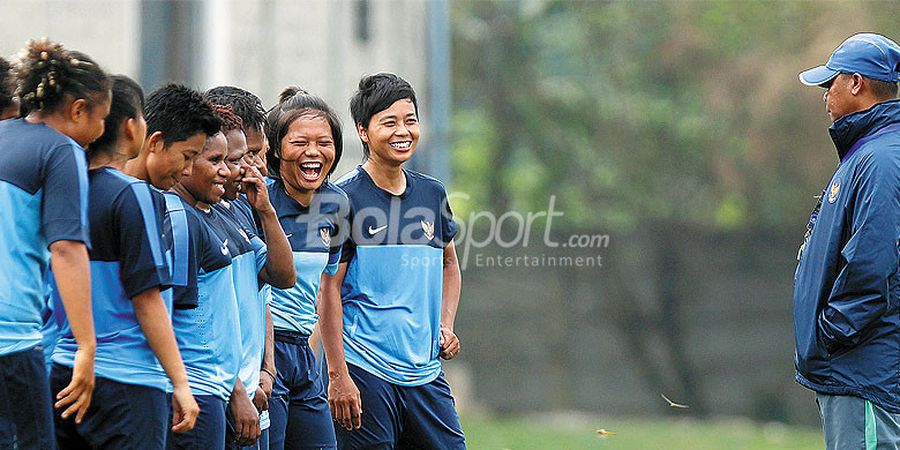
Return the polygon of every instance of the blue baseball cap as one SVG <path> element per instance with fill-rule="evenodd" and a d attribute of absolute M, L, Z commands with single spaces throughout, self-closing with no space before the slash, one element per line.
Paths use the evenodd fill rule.
<path fill-rule="evenodd" d="M 799 74 L 800 81 L 804 84 L 810 86 L 819 86 L 833 79 L 840 73 L 858 73 L 867 78 L 888 82 L 900 82 L 900 47 L 897 43 L 882 35 L 871 33 L 859 33 L 848 38 L 836 48 L 825 65 L 809 69 Z"/>

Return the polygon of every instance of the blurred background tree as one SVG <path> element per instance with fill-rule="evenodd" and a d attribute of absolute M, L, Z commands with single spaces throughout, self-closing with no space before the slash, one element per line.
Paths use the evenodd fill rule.
<path fill-rule="evenodd" d="M 612 365 L 625 375 L 623 361 L 630 361 L 647 394 L 631 403 L 631 413 L 659 398 L 657 392 L 675 392 L 692 403 L 692 413 L 747 414 L 766 419 L 814 421 L 814 407 L 797 400 L 793 404 L 809 408 L 810 414 L 791 414 L 791 396 L 803 390 L 791 385 L 790 277 L 808 214 L 838 161 L 826 129 L 829 124 L 819 91 L 800 85 L 797 73 L 824 62 L 832 49 L 854 32 L 873 30 L 900 38 L 900 2 L 727 2 L 483 1 L 454 2 L 454 188 L 472 196 L 454 207 L 463 219 L 474 209 L 544 211 L 551 195 L 566 218 L 553 224 L 555 235 L 607 231 L 614 239 L 603 270 L 548 269 L 528 275 L 482 269 L 468 273 L 469 288 L 460 325 L 470 324 L 475 340 L 504 350 L 473 356 L 477 378 L 491 378 L 491 370 L 478 365 L 493 358 L 528 359 L 532 374 L 547 382 L 534 402 L 547 409 L 607 408 L 602 395 L 589 391 L 609 388 L 589 377 L 608 379 L 618 372 L 603 373 L 599 366 Z M 480 332 L 481 321 L 507 324 L 511 342 Z M 545 356 L 526 355 L 518 342 L 528 342 L 528 350 Z M 618 348 L 601 357 L 603 345 Z M 521 283 L 536 288 L 516 290 Z"/>

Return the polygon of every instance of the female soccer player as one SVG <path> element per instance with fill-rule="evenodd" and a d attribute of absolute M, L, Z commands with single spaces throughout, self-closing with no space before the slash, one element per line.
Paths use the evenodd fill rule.
<path fill-rule="evenodd" d="M 101 135 L 110 106 L 110 80 L 93 60 L 81 53 L 67 50 L 57 43 L 42 40 L 29 42 L 17 69 L 19 88 L 17 93 L 28 113 L 25 118 L 0 121 L 0 201 L 5 207 L 0 223 L 2 230 L 0 285 L 4 286 L 0 298 L 0 395 L 16 401 L 0 402 L 0 446 L 16 446 L 23 448 L 53 448 L 53 425 L 50 404 L 51 395 L 42 353 L 37 347 L 41 341 L 41 313 L 45 306 L 44 277 L 49 261 L 76 343 L 72 377 L 67 387 L 52 397 L 66 419 L 74 413 L 76 422 L 81 422 L 90 405 L 94 384 L 94 359 L 96 348 L 90 298 L 90 269 L 87 249 L 90 243 L 87 221 L 87 167 L 83 148 Z"/>
<path fill-rule="evenodd" d="M 322 290 L 322 336 L 329 368 L 329 400 L 334 418 L 343 426 L 336 433 L 341 448 L 392 448 L 465 449 L 465 440 L 439 358 L 456 358 L 461 347 L 453 329 L 460 291 L 460 274 L 452 240 L 457 231 L 443 186 L 438 180 L 403 168 L 415 151 L 420 135 L 415 92 L 405 80 L 393 74 L 385 73 L 364 77 L 351 101 L 351 111 L 367 160 L 337 183 L 349 195 L 351 229 L 341 253 L 341 264 L 334 277 L 326 277 Z"/>
<path fill-rule="evenodd" d="M 92 301 L 98 341 L 95 368 L 97 378 L 93 405 L 80 425 L 56 415 L 56 433 L 60 447 L 65 449 L 96 448 L 126 448 L 165 449 L 169 413 L 167 383 L 172 382 L 173 432 L 183 432 L 192 429 L 199 409 L 192 396 L 171 325 L 171 296 L 163 297 L 159 292 L 171 286 L 171 276 L 165 258 L 161 233 L 165 203 L 162 194 L 152 189 L 144 182 L 121 173 L 126 161 L 138 155 L 146 137 L 146 123 L 143 116 L 144 93 L 135 82 L 125 76 L 114 76 L 110 114 L 106 117 L 104 134 L 90 146 L 89 197 L 89 220 L 91 224 L 91 251 Z M 59 340 L 53 353 L 52 388 L 62 389 L 72 373 L 72 365 L 77 348 L 66 319 L 62 316 Z"/>
<path fill-rule="evenodd" d="M 346 194 L 327 181 L 342 156 L 342 127 L 335 112 L 321 99 L 296 88 L 288 88 L 282 93 L 280 102 L 270 113 L 268 121 L 272 154 L 269 160 L 275 182 L 269 185 L 269 193 L 283 227 L 289 235 L 298 277 L 295 285 L 288 289 L 273 289 L 271 306 L 275 333 L 275 360 L 277 375 L 269 406 L 272 425 L 270 429 L 270 449 L 336 448 L 334 428 L 318 366 L 308 340 L 318 320 L 316 301 L 321 279 L 336 272 L 340 254 L 340 234 L 349 206 Z"/>
<path fill-rule="evenodd" d="M 173 325 L 180 350 L 185 362 L 190 386 L 201 408 L 196 427 L 188 433 L 169 435 L 168 448 L 198 450 L 210 448 L 225 448 L 225 426 L 227 403 L 238 377 L 241 354 L 240 329 L 232 268 L 232 257 L 249 248 L 227 224 L 223 226 L 222 220 L 211 206 L 221 199 L 228 170 L 226 165 L 227 145 L 224 135 L 220 132 L 208 138 L 201 153 L 195 158 L 190 175 L 182 178 L 171 190 L 180 197 L 176 200 L 170 193 L 166 196 L 169 219 L 175 230 L 173 256 L 174 275 L 197 276 L 197 290 L 195 294 L 188 289 L 176 288 L 174 294 L 176 299 L 196 295 L 196 308 L 178 309 L 173 315 Z"/>
<path fill-rule="evenodd" d="M 222 121 L 228 148 L 226 164 L 230 170 L 222 200 L 213 207 L 248 244 L 252 244 L 252 252 L 233 255 L 233 262 L 236 294 L 240 315 L 240 334 L 242 350 L 240 378 L 230 399 L 228 430 L 229 446 L 233 443 L 243 446 L 251 445 L 261 437 L 264 445 L 268 434 L 261 431 L 269 427 L 266 410 L 259 411 L 252 402 L 259 386 L 266 335 L 266 299 L 258 294 L 263 282 L 283 287 L 294 285 L 295 275 L 289 245 L 265 190 L 265 181 L 257 169 L 251 166 L 243 167 L 239 165 L 247 148 L 240 120 L 228 107 L 217 107 L 217 113 Z M 247 193 L 247 202 L 255 212 L 238 213 L 232 200 L 237 196 L 239 179 Z M 254 215 L 259 218 L 262 236 L 256 235 L 256 226 L 252 219 Z M 258 192 L 254 180 L 263 180 L 263 193 Z M 224 195 L 230 195 L 231 199 L 225 199 Z"/>

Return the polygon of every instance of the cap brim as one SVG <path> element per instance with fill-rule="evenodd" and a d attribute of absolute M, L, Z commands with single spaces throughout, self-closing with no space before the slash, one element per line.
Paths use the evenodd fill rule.
<path fill-rule="evenodd" d="M 825 66 L 819 66 L 805 71 L 799 74 L 799 78 L 802 83 L 808 86 L 818 86 L 831 80 L 840 73 Z"/>

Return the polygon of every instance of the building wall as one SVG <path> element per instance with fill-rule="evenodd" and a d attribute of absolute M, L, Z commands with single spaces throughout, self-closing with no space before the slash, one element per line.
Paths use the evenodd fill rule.
<path fill-rule="evenodd" d="M 422 99 L 427 98 L 426 20 L 427 3 L 413 0 L 377 0 L 364 2 L 355 0 L 203 0 L 193 10 L 199 16 L 188 19 L 189 27 L 199 27 L 200 42 L 192 42 L 195 80 L 168 79 L 187 83 L 201 89 L 223 84 L 237 85 L 258 94 L 267 108 L 275 102 L 280 91 L 288 85 L 297 85 L 324 98 L 342 117 L 345 130 L 345 153 L 337 173 L 343 173 L 361 162 L 361 148 L 350 119 L 348 102 L 361 76 L 381 71 L 395 72 L 411 82 Z M 141 78 L 141 50 L 142 4 L 140 0 L 4 0 L 0 5 L 0 55 L 13 58 L 29 38 L 44 36 L 91 55 L 108 71 Z M 368 38 L 359 35 L 362 3 L 368 4 Z M 167 55 L 149 55 L 148 61 L 165 61 Z M 423 107 L 423 126 L 428 127 Z M 148 92 L 157 86 L 144 85 Z M 165 38 L 151 33 L 149 38 Z"/>
<path fill-rule="evenodd" d="M 73 1 L 51 0 L 3 0 L 0 4 L 0 56 L 14 60 L 29 39 L 44 37 L 62 42 L 69 48 L 81 51 L 93 57 L 105 69 L 114 73 L 123 73 L 134 77 L 138 75 L 140 22 L 139 17 L 139 0 L 99 0 Z"/>

